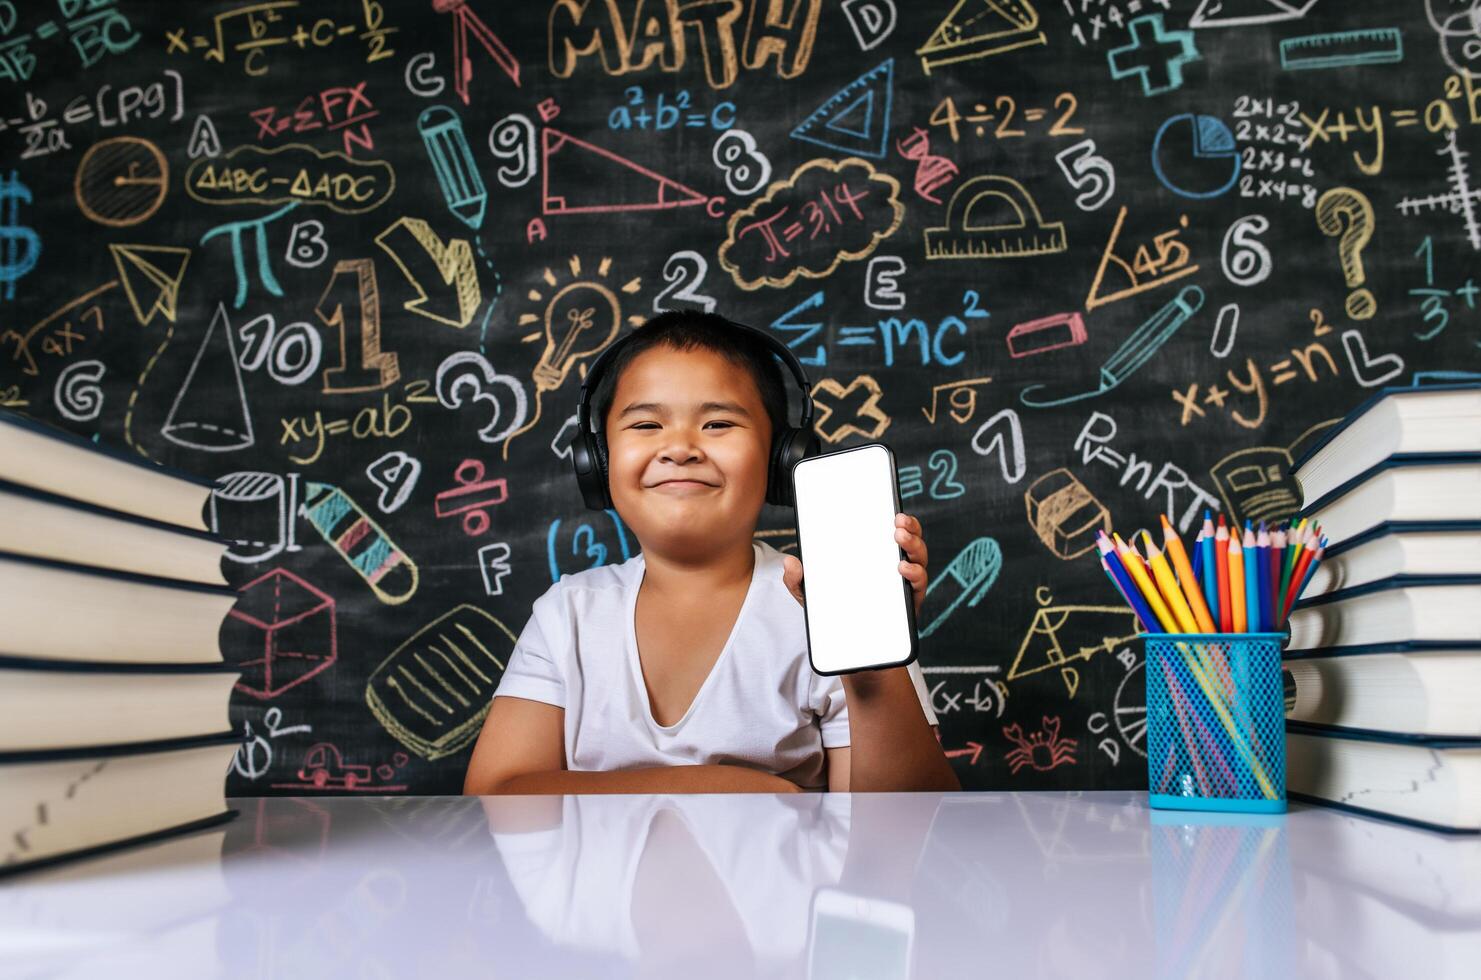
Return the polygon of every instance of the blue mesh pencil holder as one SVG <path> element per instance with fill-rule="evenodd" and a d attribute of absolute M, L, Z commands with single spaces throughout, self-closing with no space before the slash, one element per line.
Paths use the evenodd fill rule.
<path fill-rule="evenodd" d="M 1285 812 L 1285 718 L 1281 666 L 1282 633 L 1234 633 L 1226 634 L 1145 634 L 1146 720 L 1150 805 L 1155 808 L 1274 813 Z"/>

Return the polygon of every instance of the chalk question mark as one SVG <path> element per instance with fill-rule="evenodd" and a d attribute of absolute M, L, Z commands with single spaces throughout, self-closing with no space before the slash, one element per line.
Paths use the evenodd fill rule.
<path fill-rule="evenodd" d="M 1362 287 L 1365 279 L 1360 253 L 1373 236 L 1374 212 L 1371 203 L 1365 195 L 1351 188 L 1337 187 L 1324 192 L 1317 200 L 1315 212 L 1318 227 L 1327 236 L 1340 236 L 1338 253 L 1346 284 L 1350 289 L 1345 306 L 1348 316 L 1354 320 L 1371 319 L 1376 311 L 1376 300 L 1371 291 Z M 1344 231 L 1343 214 L 1347 218 Z"/>

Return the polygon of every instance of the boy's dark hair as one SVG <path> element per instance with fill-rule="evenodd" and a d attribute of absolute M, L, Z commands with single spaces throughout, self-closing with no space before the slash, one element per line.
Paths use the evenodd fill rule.
<path fill-rule="evenodd" d="M 632 337 L 604 368 L 592 397 L 593 410 L 604 434 L 618 381 L 625 367 L 642 352 L 664 344 L 682 352 L 702 348 L 718 354 L 749 371 L 760 393 L 761 400 L 770 419 L 773 436 L 788 425 L 786 388 L 783 371 L 773 351 L 764 343 L 717 314 L 690 310 L 672 310 L 659 313 L 633 332 Z"/>

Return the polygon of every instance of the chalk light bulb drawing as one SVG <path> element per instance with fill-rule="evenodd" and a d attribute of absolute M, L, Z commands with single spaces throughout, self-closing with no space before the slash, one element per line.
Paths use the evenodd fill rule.
<path fill-rule="evenodd" d="M 528 423 L 504 440 L 503 456 L 507 460 L 509 443 L 517 436 L 535 426 L 541 417 L 541 394 L 559 389 L 578 365 L 581 377 L 585 376 L 586 364 L 615 340 L 624 320 L 618 292 L 630 295 L 640 290 L 641 278 L 635 277 L 615 290 L 605 283 L 611 269 L 611 257 L 603 257 L 597 267 L 597 278 L 583 278 L 581 258 L 573 255 L 567 263 L 573 281 L 560 286 L 560 277 L 548 267 L 541 276 L 546 285 L 557 290 L 547 302 L 540 288 L 531 289 L 527 295 L 530 302 L 545 303 L 543 314 L 523 313 L 518 320 L 520 326 L 542 323 L 543 329 L 521 336 L 522 343 L 533 343 L 544 340 L 542 353 L 532 372 L 535 389 L 535 410 Z M 643 322 L 640 316 L 627 316 L 626 321 L 635 327 Z"/>

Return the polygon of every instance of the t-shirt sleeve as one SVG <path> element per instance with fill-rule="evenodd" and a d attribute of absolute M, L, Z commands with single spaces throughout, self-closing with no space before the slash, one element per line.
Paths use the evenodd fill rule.
<path fill-rule="evenodd" d="M 565 707 L 564 669 L 571 655 L 569 640 L 570 631 L 563 624 L 563 604 L 558 600 L 558 584 L 534 602 L 531 615 L 519 637 L 509 658 L 494 696 L 513 696 Z"/>
<path fill-rule="evenodd" d="M 845 747 L 850 744 L 846 698 L 840 676 L 815 675 L 813 691 L 813 709 L 819 721 L 823 746 L 827 748 Z M 918 659 L 907 666 L 907 672 L 912 681 L 928 724 L 934 726 L 939 723 L 931 704 L 930 694 Z"/>

